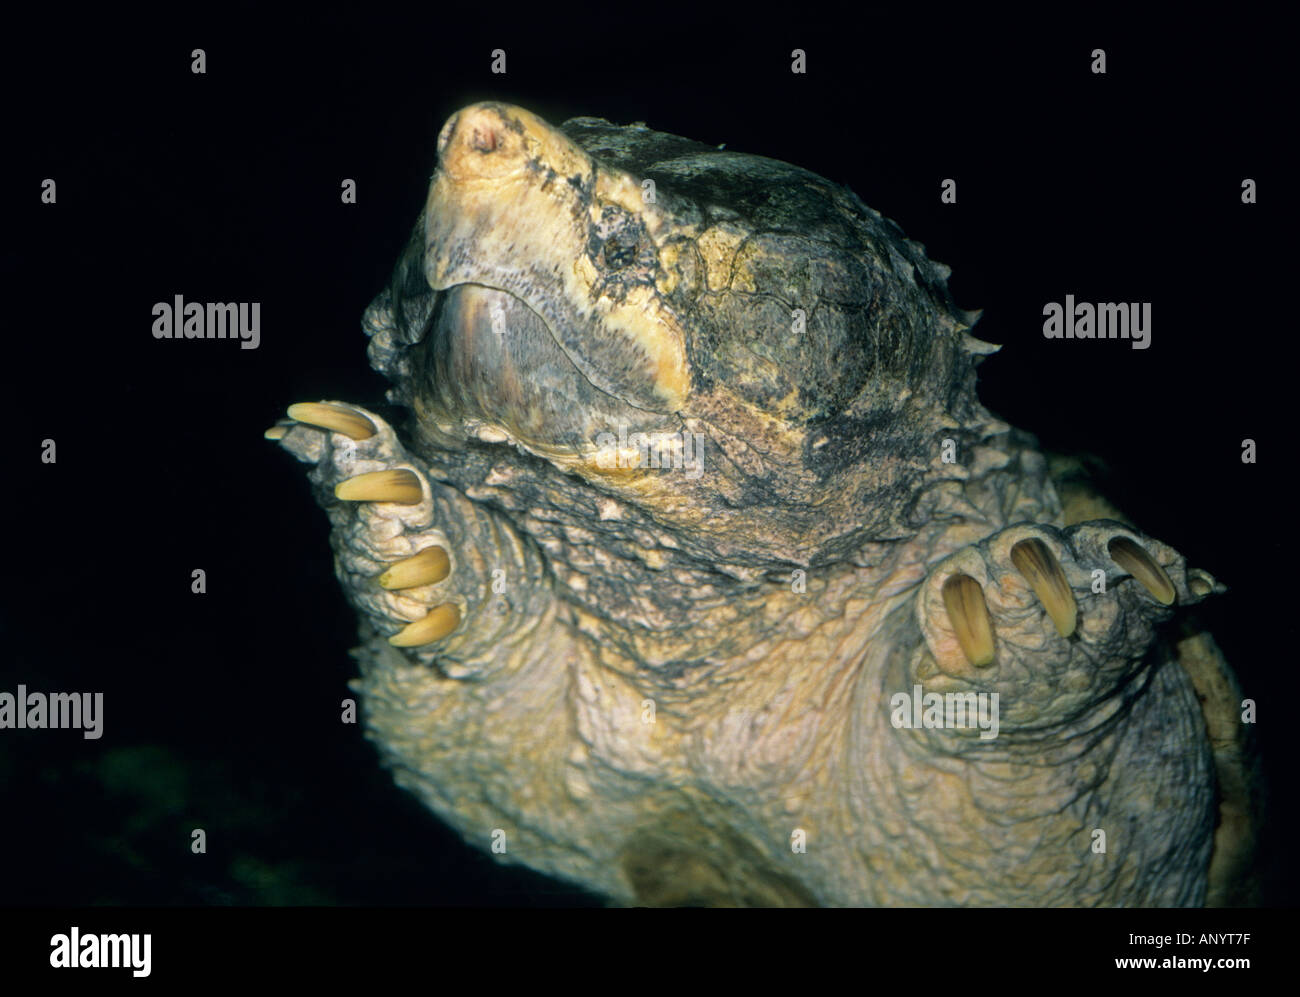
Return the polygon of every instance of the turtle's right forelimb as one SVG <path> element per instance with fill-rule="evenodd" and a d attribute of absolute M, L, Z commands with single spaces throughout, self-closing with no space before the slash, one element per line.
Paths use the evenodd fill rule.
<path fill-rule="evenodd" d="M 487 678 L 511 669 L 522 659 L 521 650 L 550 608 L 554 597 L 540 552 L 521 538 L 509 524 L 455 490 L 429 478 L 425 466 L 404 448 L 391 426 L 374 413 L 335 401 L 291 405 L 288 420 L 267 433 L 302 461 L 316 465 L 310 474 L 318 500 L 331 519 L 336 572 L 349 598 L 372 630 L 416 661 L 435 666 L 450 678 Z"/>

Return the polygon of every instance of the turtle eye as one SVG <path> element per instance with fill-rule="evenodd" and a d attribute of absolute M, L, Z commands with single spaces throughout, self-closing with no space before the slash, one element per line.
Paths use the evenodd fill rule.
<path fill-rule="evenodd" d="M 636 257 L 639 247 L 638 241 L 633 235 L 630 240 L 621 241 L 617 238 L 609 240 L 605 245 L 603 254 L 606 266 L 612 269 L 620 269 L 630 264 Z"/>

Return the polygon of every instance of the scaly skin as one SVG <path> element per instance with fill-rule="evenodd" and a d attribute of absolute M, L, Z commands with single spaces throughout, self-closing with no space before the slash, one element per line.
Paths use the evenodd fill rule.
<path fill-rule="evenodd" d="M 557 131 L 521 109 L 483 103 L 456 114 L 442 132 L 430 202 L 392 284 L 366 314 L 372 362 L 396 382 L 392 398 L 417 414 L 408 444 L 378 415 L 352 405 L 300 410 L 275 436 L 305 462 L 331 520 L 339 579 L 362 617 L 361 680 L 368 729 L 401 783 L 480 848 L 505 831 L 505 858 L 577 882 L 625 903 L 866 904 L 1202 904 L 1216 821 L 1216 756 L 1193 683 L 1157 625 L 1217 587 L 1174 551 L 1113 518 L 1074 523 L 1062 506 L 1033 440 L 995 420 L 974 399 L 974 362 L 986 351 L 946 295 L 945 271 L 847 192 L 784 164 L 716 152 L 670 136 L 581 118 Z M 919 685 L 927 692 L 997 693 L 1000 730 L 899 728 L 890 699 Z M 693 434 L 705 461 L 697 470 L 612 466 L 597 441 L 616 430 Z M 376 581 L 394 562 L 446 550 L 447 566 L 390 589 Z M 358 476 L 400 468 L 420 492 L 356 494 Z M 803 339 L 785 335 L 793 301 L 809 319 Z M 634 165 L 659 181 L 659 198 L 644 203 Z M 1031 538 L 1047 566 L 1036 576 L 1023 559 Z M 969 587 L 967 609 L 951 602 L 954 575 Z"/>

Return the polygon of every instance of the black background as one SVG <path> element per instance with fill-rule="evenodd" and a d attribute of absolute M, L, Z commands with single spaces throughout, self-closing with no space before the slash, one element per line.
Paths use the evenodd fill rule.
<path fill-rule="evenodd" d="M 1205 612 L 1259 713 L 1258 733 L 1272 789 L 1265 903 L 1295 904 L 1294 805 L 1288 791 L 1297 753 L 1287 718 L 1295 696 L 1297 617 L 1279 567 L 1293 558 L 1292 405 L 1295 390 L 1290 230 L 1294 220 L 1282 156 L 1295 113 L 1281 31 L 1237 9 L 1232 18 L 1137 24 L 1118 18 L 948 19 L 938 11 L 907 19 L 862 10 L 768 18 L 738 9 L 707 24 L 662 6 L 629 8 L 621 19 L 557 8 L 522 17 L 486 4 L 483 10 L 396 17 L 369 10 L 278 19 L 239 10 L 135 20 L 41 12 L 3 38 L 8 147 L 5 153 L 6 428 L 0 690 L 103 690 L 106 735 L 92 742 L 71 731 L 0 731 L 0 904 L 436 904 L 502 906 L 600 904 L 599 899 L 471 850 L 392 784 L 358 729 L 339 724 L 356 624 L 333 576 L 324 516 L 311 501 L 302 467 L 260 436 L 293 401 L 338 397 L 379 409 L 385 382 L 367 368 L 359 315 L 386 280 L 423 202 L 441 122 L 480 98 L 517 102 L 552 122 L 592 114 L 796 163 L 847 185 L 953 268 L 951 286 L 961 306 L 986 310 L 975 333 L 1005 347 L 980 368 L 984 404 L 1054 449 L 1093 451 L 1110 464 L 1110 493 L 1137 523 L 1231 586 Z M 1153 345 L 1043 339 L 1042 306 L 1070 294 L 1081 300 L 1153 302 Z M 178 293 L 193 301 L 261 301 L 262 343 L 153 340 L 151 306 Z M 208 855 L 189 854 L 192 827 L 208 829 Z M 940 181 L 957 179 L 958 204 L 940 204 Z M 359 204 L 339 203 L 342 179 L 357 180 Z M 57 180 L 58 205 L 40 204 L 40 182 Z M 808 75 L 789 72 L 794 47 L 807 50 Z M 1240 203 L 1244 177 L 1258 182 L 1259 204 Z M 1108 74 L 1090 73 L 1092 48 L 1106 49 Z M 494 48 L 507 50 L 508 74 L 489 73 Z M 1240 462 L 1245 437 L 1258 441 L 1259 464 Z M 58 464 L 39 462 L 43 439 L 57 440 Z M 194 47 L 207 51 L 207 75 L 189 72 Z M 207 595 L 190 593 L 192 569 L 207 571 Z"/>

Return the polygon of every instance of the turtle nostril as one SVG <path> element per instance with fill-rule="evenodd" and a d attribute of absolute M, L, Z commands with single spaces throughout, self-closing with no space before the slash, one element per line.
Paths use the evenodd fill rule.
<path fill-rule="evenodd" d="M 444 173 L 458 182 L 498 180 L 524 170 L 527 150 L 527 137 L 524 126 L 503 108 L 492 104 L 481 104 L 462 109 L 445 125 L 438 142 L 439 167 Z"/>
<path fill-rule="evenodd" d="M 470 139 L 470 146 L 481 153 L 487 153 L 495 151 L 498 147 L 498 137 L 494 129 L 475 127 Z"/>

